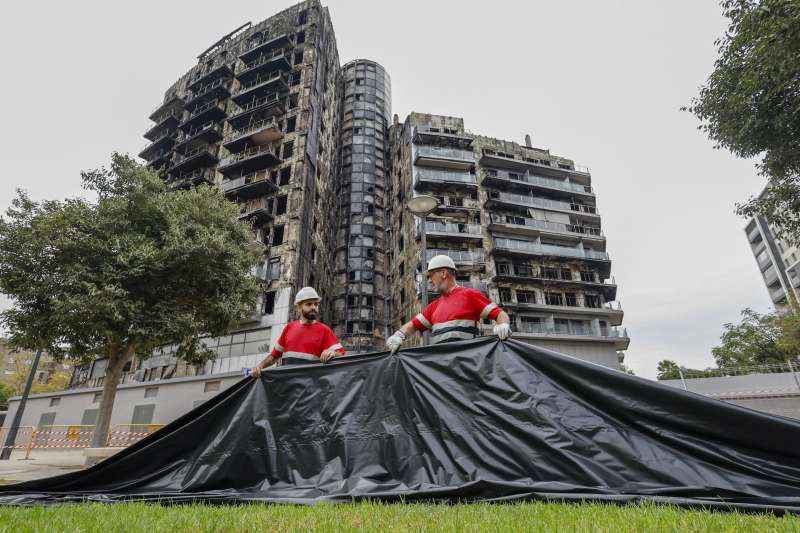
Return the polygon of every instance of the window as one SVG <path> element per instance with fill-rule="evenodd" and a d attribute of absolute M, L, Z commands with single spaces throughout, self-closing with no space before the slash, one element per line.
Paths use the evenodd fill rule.
<path fill-rule="evenodd" d="M 401 304 L 405 304 L 406 298 L 406 296 L 405 289 L 401 289 L 400 294 L 400 300 Z"/>
<path fill-rule="evenodd" d="M 292 109 L 297 108 L 299 104 L 299 95 L 296 93 L 290 95 L 289 100 L 289 108 Z"/>
<path fill-rule="evenodd" d="M 221 381 L 217 380 L 215 381 L 208 381 L 204 383 L 204 388 L 203 393 L 214 392 L 219 391 L 221 386 Z"/>
<path fill-rule="evenodd" d="M 288 118 L 286 124 L 286 133 L 290 133 L 295 131 L 296 127 L 296 116 L 291 116 L 293 117 Z"/>
<path fill-rule="evenodd" d="M 500 288 L 499 291 L 500 302 L 502 303 L 506 303 L 511 302 L 511 289 L 507 288 Z M 508 265 L 504 265 L 502 266 L 506 266 Z"/>
<path fill-rule="evenodd" d="M 305 25 L 308 21 L 308 10 L 304 10 L 299 14 L 298 21 L 298 25 Z"/>
<path fill-rule="evenodd" d="M 60 404 L 61 398 L 59 397 L 55 397 L 57 398 L 51 398 L 49 404 L 50 407 L 57 406 L 61 405 Z"/>
<path fill-rule="evenodd" d="M 293 154 L 293 141 L 290 141 L 283 144 L 283 156 L 281 156 L 285 159 L 291 157 Z"/>
<path fill-rule="evenodd" d="M 535 292 L 531 291 L 521 290 L 517 290 L 516 293 L 518 303 L 528 303 L 532 304 L 536 303 L 536 299 Z"/>
<path fill-rule="evenodd" d="M 157 397 L 158 393 L 158 387 L 147 387 L 144 392 L 144 397 L 146 398 L 150 398 Z"/>
<path fill-rule="evenodd" d="M 573 307 L 578 306 L 578 302 L 576 293 L 572 293 L 570 292 L 564 294 L 565 298 L 566 305 L 568 306 L 572 306 Z"/>
<path fill-rule="evenodd" d="M 137 425 L 148 425 L 152 423 L 155 404 L 147 404 L 143 405 L 136 405 L 134 409 L 131 423 Z"/>
<path fill-rule="evenodd" d="M 289 198 L 286 195 L 277 197 L 276 202 L 275 214 L 280 215 L 285 214 L 287 209 L 287 198 Z"/>
<path fill-rule="evenodd" d="M 541 324 L 541 317 L 520 316 L 520 328 L 522 332 L 533 333 L 542 333 L 543 331 Z"/>
<path fill-rule="evenodd" d="M 267 291 L 264 296 L 264 301 L 263 314 L 272 314 L 274 311 L 276 291 Z"/>
<path fill-rule="evenodd" d="M 296 44 L 301 44 L 305 42 L 305 37 L 306 39 L 305 32 L 303 31 L 299 32 L 298 31 L 296 38 Z"/>
<path fill-rule="evenodd" d="M 404 261 L 401 261 L 399 265 L 399 272 L 402 277 L 405 273 L 405 268 Z"/>
<path fill-rule="evenodd" d="M 585 306 L 589 308 L 600 308 L 601 306 L 600 297 L 597 295 L 585 295 Z"/>
<path fill-rule="evenodd" d="M 288 185 L 290 181 L 291 171 L 291 167 L 288 166 L 280 169 L 279 178 L 279 186 L 283 186 Z"/>
<path fill-rule="evenodd" d="M 545 292 L 545 301 L 547 305 L 552 305 L 563 306 L 563 297 L 561 293 Z"/>
<path fill-rule="evenodd" d="M 402 251 L 404 248 L 404 241 L 403 237 L 400 237 L 398 240 L 398 249 Z"/>
<path fill-rule="evenodd" d="M 294 54 L 294 58 L 293 62 L 295 66 L 303 62 L 303 51 L 299 51 Z"/>
<path fill-rule="evenodd" d="M 269 261 L 268 272 L 268 278 L 267 276 L 268 281 L 279 279 L 281 274 L 281 258 L 274 258 Z"/>
<path fill-rule="evenodd" d="M 586 270 L 582 270 L 580 273 L 581 281 L 588 282 L 596 282 L 594 272 Z"/>
<path fill-rule="evenodd" d="M 302 71 L 295 71 L 291 73 L 290 82 L 290 86 L 294 86 L 300 83 L 301 79 Z"/>
<path fill-rule="evenodd" d="M 273 228 L 273 232 L 272 243 L 273 246 L 277 246 L 283 244 L 284 240 L 284 225 L 278 225 Z"/>

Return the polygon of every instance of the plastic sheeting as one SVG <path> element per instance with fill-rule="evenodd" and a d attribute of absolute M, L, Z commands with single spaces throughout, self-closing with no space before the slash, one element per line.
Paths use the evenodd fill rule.
<path fill-rule="evenodd" d="M 326 365 L 287 366 L 265 372 L 261 379 L 247 378 L 145 439 L 88 470 L 0 488 L 0 504 L 142 500 L 169 502 L 339 502 L 370 498 L 387 501 L 544 499 L 558 501 L 588 500 L 621 502 L 651 500 L 679 505 L 800 512 L 800 423 L 716 401 L 512 340 L 504 342 L 486 338 L 403 351 L 395 355 L 383 353 L 345 358 Z"/>

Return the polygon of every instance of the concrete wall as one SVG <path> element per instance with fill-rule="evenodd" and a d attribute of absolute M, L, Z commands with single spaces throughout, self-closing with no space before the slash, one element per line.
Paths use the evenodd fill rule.
<path fill-rule="evenodd" d="M 120 386 L 114 403 L 111 425 L 132 423 L 133 413 L 136 406 L 152 404 L 155 406 L 151 424 L 167 424 L 189 411 L 198 404 L 214 396 L 242 378 L 241 371 L 217 375 L 180 378 Z M 103 390 L 99 388 L 89 388 L 42 394 L 31 395 L 26 405 L 21 425 L 38 426 L 43 413 L 55 413 L 55 418 L 52 424 L 81 424 L 85 411 L 99 408 L 99 398 L 95 402 L 95 396 Z M 19 405 L 19 397 L 14 397 L 9 402 L 8 420 L 12 420 Z M 156 388 L 155 396 L 151 396 L 153 392 L 146 393 L 151 397 L 145 397 L 146 390 Z"/>
<path fill-rule="evenodd" d="M 685 384 L 686 390 L 767 413 L 788 417 L 800 419 L 800 374 L 788 372 L 778 373 L 686 379 Z M 659 383 L 678 388 L 684 388 L 684 381 L 678 380 L 664 380 Z"/>

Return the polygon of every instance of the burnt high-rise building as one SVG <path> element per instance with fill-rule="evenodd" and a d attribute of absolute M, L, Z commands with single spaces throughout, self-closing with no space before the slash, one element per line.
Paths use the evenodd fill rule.
<path fill-rule="evenodd" d="M 402 122 L 392 115 L 390 76 L 382 65 L 363 58 L 340 64 L 329 11 L 316 0 L 308 0 L 256 24 L 246 24 L 221 39 L 197 56 L 197 64 L 171 85 L 153 112 L 141 156 L 174 189 L 201 186 L 218 187 L 238 207 L 264 249 L 262 262 L 252 271 L 264 287 L 257 308 L 231 335 L 203 340 L 218 358 L 200 369 L 177 362 L 173 345 L 159 348 L 152 358 L 136 362 L 124 373 L 122 389 L 145 387 L 148 401 L 129 412 L 117 405 L 114 423 L 165 423 L 239 377 L 242 368 L 254 366 L 278 338 L 285 324 L 296 317 L 292 302 L 297 289 L 314 285 L 323 298 L 322 315 L 351 353 L 383 349 L 386 337 L 438 295 L 425 283 L 425 265 L 433 254 L 449 254 L 458 266 L 458 283 L 484 291 L 510 314 L 515 338 L 615 368 L 630 340 L 621 325 L 623 314 L 615 302 L 617 293 L 591 174 L 572 160 L 531 145 L 491 138 L 467 131 L 461 118 L 413 112 Z M 57 424 L 91 420 L 92 390 L 65 403 L 65 409 L 79 412 L 55 416 Z M 75 372 L 73 388 L 97 387 L 102 383 L 104 360 Z M 409 199 L 423 194 L 434 196 L 439 206 L 423 220 L 406 209 Z M 124 398 L 142 396 L 125 391 Z"/>

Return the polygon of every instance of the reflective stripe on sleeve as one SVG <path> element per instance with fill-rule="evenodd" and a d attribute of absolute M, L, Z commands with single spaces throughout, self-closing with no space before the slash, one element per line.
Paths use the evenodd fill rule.
<path fill-rule="evenodd" d="M 494 303 L 490 303 L 485 306 L 480 315 L 481 320 L 482 319 L 486 319 L 491 312 L 496 308 L 499 307 Z"/>
<path fill-rule="evenodd" d="M 422 313 L 419 313 L 415 318 L 427 328 L 430 329 L 431 327 L 431 323 L 426 319 Z"/>

